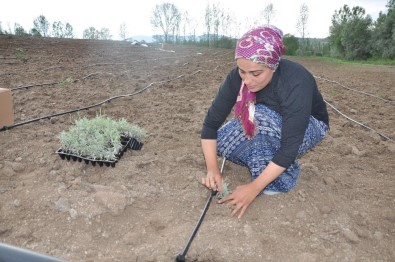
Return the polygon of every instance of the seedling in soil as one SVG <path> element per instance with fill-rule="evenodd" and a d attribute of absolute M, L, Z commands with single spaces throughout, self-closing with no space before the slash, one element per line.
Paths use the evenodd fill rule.
<path fill-rule="evenodd" d="M 24 50 L 20 48 L 16 48 L 15 50 L 15 54 L 16 58 L 24 62 L 27 62 L 26 54 L 25 54 Z"/>
<path fill-rule="evenodd" d="M 224 180 L 222 184 L 222 193 L 218 192 L 216 196 L 219 199 L 221 199 L 229 195 L 232 192 L 229 189 L 229 183 L 226 183 L 228 182 Z"/>
<path fill-rule="evenodd" d="M 72 77 L 68 77 L 65 79 L 63 79 L 58 82 L 58 85 L 61 87 L 63 87 L 75 81 L 73 79 Z"/>

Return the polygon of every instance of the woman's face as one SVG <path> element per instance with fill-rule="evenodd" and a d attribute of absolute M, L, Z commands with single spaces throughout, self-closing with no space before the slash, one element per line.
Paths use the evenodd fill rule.
<path fill-rule="evenodd" d="M 261 90 L 267 86 L 270 82 L 273 76 L 274 72 L 273 70 L 261 64 L 256 63 L 244 58 L 239 58 L 236 62 L 239 69 L 240 76 L 249 90 L 252 92 L 257 92 Z"/>

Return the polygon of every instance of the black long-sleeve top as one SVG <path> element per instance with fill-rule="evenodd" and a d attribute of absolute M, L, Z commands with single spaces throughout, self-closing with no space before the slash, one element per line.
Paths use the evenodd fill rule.
<path fill-rule="evenodd" d="M 273 75 L 272 81 L 264 88 L 256 93 L 256 103 L 261 103 L 282 115 L 281 147 L 274 156 L 272 160 L 274 163 L 285 168 L 289 167 L 297 157 L 298 150 L 303 141 L 304 135 L 308 125 L 310 116 L 324 122 L 329 126 L 329 120 L 325 102 L 321 94 L 318 89 L 316 82 L 312 74 L 300 64 L 286 59 L 282 59 L 279 66 Z M 231 70 L 222 84 L 211 105 L 204 120 L 201 136 L 202 139 L 217 139 L 217 131 L 224 122 L 235 104 L 242 80 L 237 67 Z"/>

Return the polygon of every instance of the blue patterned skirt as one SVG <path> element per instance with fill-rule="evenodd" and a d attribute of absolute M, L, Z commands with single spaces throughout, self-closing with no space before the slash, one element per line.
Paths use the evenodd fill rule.
<path fill-rule="evenodd" d="M 254 118 L 259 130 L 255 136 L 250 140 L 245 137 L 241 123 L 238 119 L 232 119 L 218 130 L 217 145 L 217 154 L 237 164 L 247 167 L 251 174 L 252 179 L 256 179 L 267 166 L 280 147 L 282 120 L 281 115 L 262 104 L 256 104 Z M 328 130 L 328 126 L 323 122 L 318 120 L 311 116 L 307 130 L 306 130 L 303 142 L 298 151 L 298 158 L 323 139 Z M 300 172 L 300 162 L 296 159 L 281 175 L 267 186 L 264 190 L 279 192 L 287 192 L 295 186 Z"/>

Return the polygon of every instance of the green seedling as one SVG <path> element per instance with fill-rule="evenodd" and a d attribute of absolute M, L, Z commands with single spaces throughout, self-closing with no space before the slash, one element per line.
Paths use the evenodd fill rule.
<path fill-rule="evenodd" d="M 16 58 L 24 62 L 27 62 L 27 58 L 25 53 L 23 49 L 21 48 L 16 48 L 15 50 L 15 54 Z"/>
<path fill-rule="evenodd" d="M 63 87 L 75 81 L 73 79 L 72 77 L 68 77 L 65 79 L 63 79 L 58 82 L 58 85 L 61 87 Z"/>
<path fill-rule="evenodd" d="M 229 188 L 229 184 L 228 182 L 224 180 L 222 184 L 222 192 L 220 193 L 218 192 L 216 196 L 219 199 L 221 199 L 229 195 L 231 192 Z"/>
<path fill-rule="evenodd" d="M 64 131 L 60 133 L 59 137 L 62 149 L 89 159 L 100 160 L 113 161 L 117 159 L 117 156 L 123 146 L 121 142 L 122 135 L 128 138 L 136 137 L 134 138 L 141 137 L 141 132 L 145 132 L 145 136 L 143 137 L 145 140 L 146 134 L 145 130 L 135 125 L 128 123 L 124 118 L 118 121 L 99 115 L 92 119 L 81 118 L 75 121 L 75 125 L 67 131 Z"/>

